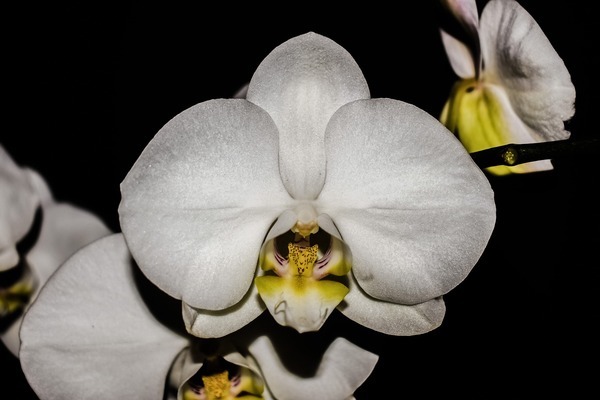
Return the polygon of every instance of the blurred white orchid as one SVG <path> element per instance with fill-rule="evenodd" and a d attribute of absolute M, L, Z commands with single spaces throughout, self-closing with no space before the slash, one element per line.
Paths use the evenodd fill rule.
<path fill-rule="evenodd" d="M 13 355 L 18 356 L 19 346 L 18 330 L 21 324 L 23 313 L 34 299 L 42 286 L 59 265 L 81 247 L 111 232 L 101 220 L 91 213 L 67 203 L 55 201 L 44 179 L 33 169 L 19 167 L 1 145 L 0 148 L 0 310 L 1 340 Z"/>
<path fill-rule="evenodd" d="M 574 115 L 575 89 L 566 66 L 532 16 L 514 0 L 491 0 L 485 6 L 479 19 L 475 0 L 441 0 L 470 35 L 469 45 L 441 29 L 442 40 L 452 68 L 461 79 L 454 85 L 440 117 L 441 122 L 454 132 L 469 152 L 473 152 L 507 144 L 522 144 L 567 139 L 570 135 L 563 124 Z M 542 160 L 511 166 L 494 166 L 486 170 L 496 175 L 552 170 L 553 166 L 550 160 Z M 512 160 L 505 160 L 509 165 Z"/>
<path fill-rule="evenodd" d="M 255 71 L 243 99 L 215 99 L 192 106 L 169 121 L 149 143 L 121 184 L 122 199 L 119 210 L 122 231 L 133 256 L 145 275 L 166 293 L 183 301 L 186 327 L 198 337 L 221 337 L 240 328 L 268 309 L 277 322 L 301 332 L 318 330 L 336 307 L 351 319 L 374 330 L 395 335 L 416 335 L 438 328 L 446 312 L 442 296 L 461 282 L 473 268 L 486 246 L 495 223 L 495 203 L 489 182 L 457 139 L 438 120 L 414 106 L 394 99 L 371 99 L 365 78 L 351 55 L 334 41 L 313 32 L 290 39 L 273 50 Z"/>
<path fill-rule="evenodd" d="M 185 399 L 347 399 L 369 377 L 379 357 L 341 338 L 334 340 L 324 354 L 313 376 L 299 377 L 284 367 L 273 344 L 267 336 L 258 335 L 249 339 L 246 355 L 236 351 L 230 341 L 206 351 L 196 345 L 198 339 L 187 334 L 181 321 L 181 330 L 166 325 L 155 315 L 166 307 L 153 295 L 144 295 L 140 278 L 121 233 L 117 233 L 98 240 L 76 253 L 50 278 L 25 316 L 21 331 L 21 365 L 29 383 L 40 399 L 118 399 L 163 400 L 166 387 L 175 391 L 170 398 Z M 156 303 L 153 310 L 147 302 L 149 298 Z M 174 300 L 166 296 L 161 299 Z"/>

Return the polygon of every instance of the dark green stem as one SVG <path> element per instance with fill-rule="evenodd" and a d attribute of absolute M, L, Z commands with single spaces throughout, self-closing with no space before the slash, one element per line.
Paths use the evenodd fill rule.
<path fill-rule="evenodd" d="M 554 158 L 587 155 L 600 155 L 600 138 L 588 138 L 576 140 L 570 139 L 528 144 L 509 144 L 491 148 L 471 153 L 472 158 L 480 168 L 484 168 L 501 165 L 512 166 L 528 162 Z"/>

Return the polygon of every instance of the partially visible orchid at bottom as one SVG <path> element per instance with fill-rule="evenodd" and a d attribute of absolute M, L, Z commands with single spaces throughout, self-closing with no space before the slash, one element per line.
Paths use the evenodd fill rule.
<path fill-rule="evenodd" d="M 181 319 L 181 329 L 160 319 L 160 314 L 169 304 L 157 302 L 157 292 L 166 300 L 175 301 L 150 284 L 136 268 L 122 235 L 118 233 L 100 239 L 77 252 L 50 278 L 25 316 L 21 331 L 22 344 L 20 354 L 21 365 L 30 385 L 41 399 L 120 399 L 161 400 L 165 398 L 183 400 L 242 399 L 351 399 L 355 390 L 369 377 L 379 357 L 341 338 L 333 340 L 312 377 L 298 377 L 284 367 L 268 334 L 278 334 L 272 330 L 266 335 L 251 336 L 241 349 L 231 338 L 215 339 L 199 339 L 186 333 Z M 149 295 L 143 288 L 145 282 L 157 291 Z"/>
<path fill-rule="evenodd" d="M 454 132 L 470 153 L 507 144 L 523 144 L 568 139 L 571 133 L 565 129 L 565 123 L 574 115 L 575 89 L 566 66 L 532 16 L 515 0 L 491 0 L 484 6 L 480 19 L 475 0 L 442 0 L 468 33 L 469 43 L 464 42 L 442 29 L 442 40 L 452 68 L 461 79 L 454 86 L 440 116 L 441 122 Z M 511 166 L 496 166 L 485 169 L 495 175 L 504 175 L 512 173 L 526 173 L 554 169 L 551 161 L 547 159 Z M 504 159 L 507 165 L 517 160 Z"/>
<path fill-rule="evenodd" d="M 18 357 L 19 347 L 18 333 L 24 313 L 50 275 L 71 255 L 80 248 L 103 236 L 111 233 L 103 221 L 92 213 L 68 203 L 55 201 L 47 184 L 39 173 L 29 168 L 19 166 L 2 146 L 0 146 L 0 338 L 9 351 Z"/>
<path fill-rule="evenodd" d="M 350 54 L 334 41 L 311 31 L 280 44 L 259 65 L 241 98 L 208 100 L 186 109 L 166 123 L 145 148 L 121 184 L 120 223 L 127 244 L 144 275 L 169 295 L 183 301 L 186 328 L 198 337 L 221 337 L 243 327 L 267 309 L 278 323 L 301 332 L 318 331 L 336 309 L 355 322 L 377 331 L 394 335 L 418 335 L 439 327 L 446 312 L 443 296 L 465 279 L 484 251 L 495 224 L 494 194 L 486 177 L 459 142 L 437 119 L 411 104 L 388 98 L 372 99 L 364 75 Z"/>

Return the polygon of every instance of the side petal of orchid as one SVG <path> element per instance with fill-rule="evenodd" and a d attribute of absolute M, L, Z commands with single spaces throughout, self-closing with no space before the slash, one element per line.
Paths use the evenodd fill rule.
<path fill-rule="evenodd" d="M 273 119 L 279 130 L 279 138 L 281 175 L 286 188 L 295 199 L 304 200 L 316 198 L 324 182 L 325 156 L 323 145 L 325 128 L 330 117 L 340 106 L 354 100 L 370 98 L 369 88 L 361 70 L 353 58 L 346 50 L 330 39 L 315 33 L 310 32 L 291 39 L 278 46 L 264 59 L 255 72 L 250 82 L 247 94 L 247 99 L 265 109 Z"/>
<path fill-rule="evenodd" d="M 2 146 L 0 146 L 0 258 L 0 272 L 15 266 L 19 261 L 19 256 L 15 246 L 18 241 L 27 233 L 34 219 L 35 212 L 40 200 L 29 178 L 28 172 L 24 168 L 20 168 Z"/>
<path fill-rule="evenodd" d="M 480 29 L 482 52 L 485 64 L 486 83 L 496 84 L 504 88 L 516 113 L 535 134 L 536 141 L 567 139 L 571 135 L 564 127 L 564 122 L 574 115 L 575 90 L 566 66 L 537 23 L 529 13 L 514 0 L 504 1 L 493 0 L 486 4 L 481 16 Z"/>
<path fill-rule="evenodd" d="M 479 259 L 490 238 L 496 220 L 494 195 L 488 180 L 457 139 L 436 119 L 414 106 L 400 101 L 388 99 L 373 99 L 354 102 L 340 108 L 332 118 L 326 133 L 327 167 L 327 180 L 318 200 L 320 210 L 330 215 L 352 253 L 352 270 L 361 288 L 375 299 L 410 305 L 425 302 L 448 292 L 464 279 Z"/>
<path fill-rule="evenodd" d="M 176 334 L 157 321 L 145 304 L 136 285 L 131 257 L 121 234 L 114 234 L 96 241 L 76 253 L 50 278 L 25 316 L 21 330 L 21 365 L 28 381 L 39 396 L 45 399 L 78 399 L 125 398 L 162 399 L 169 369 L 176 356 L 188 343 L 186 339 Z"/>
<path fill-rule="evenodd" d="M 363 292 L 353 277 L 350 280 L 349 292 L 342 303 L 338 306 L 338 310 L 351 320 L 370 329 L 390 335 L 401 336 L 410 336 L 424 334 L 437 328 L 442 324 L 446 309 L 442 296 L 425 302 L 413 305 L 396 304 L 375 299 Z"/>
<path fill-rule="evenodd" d="M 475 64 L 470 50 L 464 43 L 442 30 L 440 30 L 442 41 L 451 66 L 456 75 L 463 79 L 467 79 L 475 77 Z"/>
<path fill-rule="evenodd" d="M 276 399 L 296 400 L 307 399 L 337 400 L 351 398 L 356 389 L 362 385 L 372 372 L 378 360 L 378 356 L 355 345 L 343 338 L 338 338 L 334 340 L 324 354 L 320 364 L 314 375 L 309 377 L 303 377 L 297 376 L 288 371 L 280 359 L 274 346 L 267 336 L 259 336 L 249 347 L 250 354 L 257 360 L 268 388 Z"/>
<path fill-rule="evenodd" d="M 204 102 L 185 110 L 166 124 L 150 142 L 121 184 L 122 199 L 119 210 L 122 231 L 136 261 L 152 282 L 173 297 L 181 299 L 192 307 L 210 310 L 225 309 L 237 303 L 250 288 L 256 268 L 257 258 L 263 240 L 270 226 L 291 200 L 283 185 L 279 174 L 277 129 L 266 112 L 255 105 L 243 99 L 223 99 Z"/>

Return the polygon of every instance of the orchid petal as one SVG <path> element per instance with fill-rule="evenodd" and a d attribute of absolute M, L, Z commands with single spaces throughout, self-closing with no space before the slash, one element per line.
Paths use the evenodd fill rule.
<path fill-rule="evenodd" d="M 386 334 L 398 336 L 408 336 L 424 334 L 437 328 L 442 324 L 446 309 L 442 296 L 422 303 L 411 305 L 396 304 L 375 299 L 363 292 L 353 277 L 350 280 L 349 292 L 338 308 L 345 316 L 357 323 L 370 329 Z"/>
<path fill-rule="evenodd" d="M 267 336 L 260 336 L 249 347 L 250 353 L 256 360 L 261 369 L 268 388 L 275 398 L 291 400 L 300 399 L 338 400 L 350 398 L 358 387 L 363 384 L 373 370 L 378 360 L 378 356 L 363 349 L 342 338 L 335 339 L 325 352 L 318 368 L 314 376 L 306 377 L 297 376 L 288 371 L 278 356 L 275 347 Z"/>
<path fill-rule="evenodd" d="M 475 0 L 442 0 L 442 4 L 448 9 L 465 29 L 472 35 L 477 35 L 478 26 L 479 24 L 477 4 Z"/>
<path fill-rule="evenodd" d="M 442 30 L 440 30 L 442 41 L 451 66 L 456 75 L 463 79 L 473 78 L 475 75 L 475 65 L 472 54 L 468 47 L 464 43 Z"/>
<path fill-rule="evenodd" d="M 265 109 L 273 119 L 279 130 L 280 165 L 283 182 L 292 197 L 301 200 L 315 199 L 325 179 L 325 155 L 323 147 L 324 132 L 329 118 L 340 106 L 353 100 L 370 98 L 369 88 L 361 70 L 353 58 L 346 50 L 330 39 L 315 33 L 309 32 L 286 41 L 271 52 L 258 67 L 250 82 L 247 94 L 247 99 Z"/>
<path fill-rule="evenodd" d="M 460 142 L 441 124 L 427 113 L 409 104 L 389 99 L 355 101 L 343 107 L 333 116 L 326 133 L 327 165 L 327 180 L 318 200 L 321 211 L 329 214 L 352 252 L 353 272 L 361 288 L 371 296 L 380 300 L 409 305 L 421 303 L 446 293 L 460 283 L 472 269 L 484 250 L 491 235 L 495 221 L 494 194 L 486 177 L 473 161 Z"/>
<path fill-rule="evenodd" d="M 0 272 L 15 266 L 20 261 L 15 245 L 28 231 L 34 219 L 35 210 L 39 203 L 39 199 L 26 170 L 18 166 L 7 152 L 0 145 L 0 260 Z"/>
<path fill-rule="evenodd" d="M 564 122 L 574 116 L 575 89 L 571 81 L 570 75 L 563 61 L 557 53 L 540 27 L 529 13 L 515 1 L 503 1 L 493 0 L 486 4 L 481 16 L 480 31 L 482 50 L 485 66 L 486 82 L 504 87 L 516 113 L 528 127 L 539 134 L 543 140 L 567 139 L 571 134 L 564 129 Z"/>
<path fill-rule="evenodd" d="M 216 338 L 225 336 L 243 327 L 254 320 L 264 311 L 265 307 L 259 296 L 256 286 L 252 285 L 251 289 L 248 291 L 243 299 L 235 305 L 224 310 L 212 311 L 194 308 L 183 302 L 183 315 L 184 321 L 187 331 L 195 336 L 202 338 Z"/>
<path fill-rule="evenodd" d="M 271 224 L 291 200 L 282 183 L 279 174 L 277 129 L 265 111 L 243 99 L 222 99 L 204 102 L 187 109 L 167 123 L 147 146 L 121 185 L 122 199 L 119 209 L 121 228 L 133 255 L 142 270 L 162 290 L 196 308 L 218 310 L 230 307 L 239 301 L 250 288 L 255 271 L 261 244 Z"/>
<path fill-rule="evenodd" d="M 51 277 L 25 316 L 21 330 L 21 364 L 27 379 L 35 391 L 46 399 L 76 399 L 127 398 L 162 399 L 168 371 L 177 354 L 187 345 L 187 340 L 171 331 L 157 321 L 145 304 L 136 285 L 131 257 L 121 234 L 115 234 L 99 240 L 77 252 Z"/>

